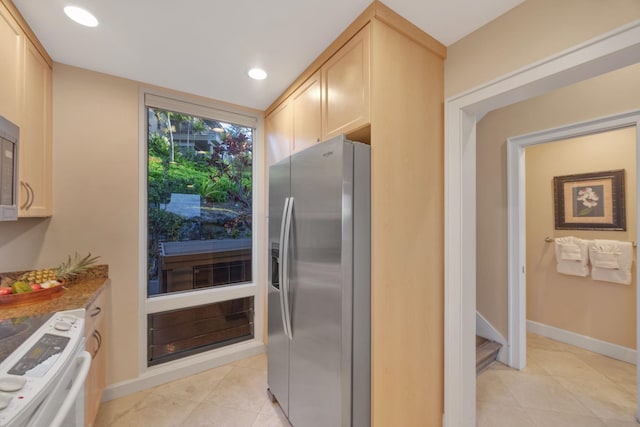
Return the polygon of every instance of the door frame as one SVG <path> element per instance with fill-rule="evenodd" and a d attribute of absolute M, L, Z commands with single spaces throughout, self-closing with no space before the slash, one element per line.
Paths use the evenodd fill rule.
<path fill-rule="evenodd" d="M 537 96 L 549 91 L 640 62 L 640 19 L 593 39 L 466 92 L 447 99 L 445 105 L 445 273 L 444 406 L 443 426 L 447 427 L 476 426 L 475 323 L 476 295 L 476 121 L 489 111 Z"/>
<path fill-rule="evenodd" d="M 526 182 L 525 149 L 531 146 L 634 126 L 636 130 L 636 166 L 640 155 L 640 110 L 627 112 L 513 137 L 507 139 L 507 184 L 508 228 L 508 340 L 508 365 L 517 369 L 524 369 L 526 365 L 526 333 L 527 329 L 526 318 Z M 636 299 L 636 311 L 640 313 L 640 298 Z M 636 224 L 639 218 L 636 211 Z M 636 266 L 639 257 L 636 253 Z M 636 358 L 640 352 L 636 351 Z"/>

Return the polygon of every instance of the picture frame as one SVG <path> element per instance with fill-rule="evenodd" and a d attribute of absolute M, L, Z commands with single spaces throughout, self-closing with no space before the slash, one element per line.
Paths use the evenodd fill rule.
<path fill-rule="evenodd" d="M 616 170 L 560 176 L 554 177 L 554 192 L 555 230 L 617 230 L 622 231 L 626 230 L 625 191 L 625 170 Z"/>

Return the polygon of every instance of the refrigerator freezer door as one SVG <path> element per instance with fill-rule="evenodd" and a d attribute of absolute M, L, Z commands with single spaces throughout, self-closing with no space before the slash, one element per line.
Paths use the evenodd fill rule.
<path fill-rule="evenodd" d="M 351 238 L 343 235 L 343 215 L 352 201 L 343 196 L 343 185 L 351 186 L 351 177 L 345 177 L 345 165 L 353 155 L 352 144 L 344 144 L 341 138 L 337 138 L 295 154 L 291 158 L 291 194 L 294 201 L 290 254 L 291 314 L 293 338 L 291 342 L 290 371 L 289 418 L 293 426 L 316 427 L 339 426 L 350 425 L 350 361 L 345 361 L 345 357 L 350 358 L 350 350 L 342 351 L 346 333 L 350 339 L 351 319 L 344 319 L 344 304 L 351 304 L 351 295 L 345 300 L 344 291 L 351 289 L 350 274 L 344 274 L 351 268 L 343 266 L 343 251 L 351 251 Z M 347 168 L 346 173 L 351 173 L 351 168 Z"/>
<path fill-rule="evenodd" d="M 283 287 L 278 278 L 283 276 L 281 271 L 277 271 L 282 265 L 282 257 L 283 249 L 280 245 L 281 228 L 285 203 L 290 194 L 290 164 L 288 158 L 270 167 L 269 192 L 269 245 L 272 261 L 269 265 L 268 304 L 268 385 L 271 392 L 278 401 L 285 414 L 289 414 L 289 361 L 290 341 L 285 332 L 282 313 L 281 294 Z"/>

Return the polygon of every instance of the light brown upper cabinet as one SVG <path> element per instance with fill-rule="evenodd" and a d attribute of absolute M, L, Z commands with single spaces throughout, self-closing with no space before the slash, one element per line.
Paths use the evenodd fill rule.
<path fill-rule="evenodd" d="M 322 136 L 321 117 L 322 105 L 320 72 L 316 72 L 302 85 L 292 94 L 291 99 L 293 110 L 293 153 L 302 150 L 321 140 Z"/>
<path fill-rule="evenodd" d="M 52 214 L 51 192 L 52 158 L 51 148 L 52 114 L 52 70 L 33 45 L 27 41 L 25 48 L 24 69 L 24 111 L 20 139 L 20 176 L 19 217 L 46 217 Z"/>
<path fill-rule="evenodd" d="M 274 111 L 265 118 L 267 157 L 267 165 L 269 166 L 290 155 L 292 149 L 293 131 L 293 126 L 292 103 L 288 100 L 277 107 Z"/>
<path fill-rule="evenodd" d="M 350 132 L 363 127 L 369 123 L 370 104 L 369 100 L 370 88 L 370 31 L 368 25 L 358 33 L 323 66 L 309 77 L 286 99 L 274 110 L 266 115 L 267 148 L 269 165 L 289 154 L 305 149 L 313 144 L 337 135 Z"/>
<path fill-rule="evenodd" d="M 22 73 L 23 43 L 23 35 L 19 27 L 7 10 L 0 4 L 0 58 L 3 58 L 0 62 L 0 114 L 13 123 L 18 123 L 20 112 L 18 107 L 21 94 L 20 90 L 22 86 L 20 83 Z"/>
<path fill-rule="evenodd" d="M 321 102 L 322 98 L 320 72 L 318 71 L 310 77 L 287 99 L 283 102 L 265 118 L 267 150 L 267 164 L 271 165 L 291 154 L 320 141 L 322 137 L 322 125 L 321 116 L 322 106 Z"/>
<path fill-rule="evenodd" d="M 343 134 L 362 127 L 369 123 L 370 117 L 370 28 L 367 26 L 361 30 L 322 67 L 323 95 L 323 113 L 324 139 Z"/>
<path fill-rule="evenodd" d="M 20 185 L 18 201 L 19 217 L 44 217 L 52 215 L 52 152 L 52 61 L 16 8 L 11 2 L 0 0 L 0 75 L 0 114 L 20 127 L 19 146 L 19 179 Z"/>

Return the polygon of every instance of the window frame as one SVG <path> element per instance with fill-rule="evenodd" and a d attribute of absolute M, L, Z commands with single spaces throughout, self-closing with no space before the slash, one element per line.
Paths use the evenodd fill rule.
<path fill-rule="evenodd" d="M 139 337 L 139 372 L 142 374 L 149 371 L 174 369 L 197 360 L 222 358 L 228 360 L 230 354 L 259 346 L 263 349 L 264 323 L 264 282 L 266 267 L 266 227 L 264 171 L 263 126 L 263 115 L 259 111 L 230 105 L 217 101 L 148 88 L 141 88 L 139 95 L 139 238 L 138 280 L 139 322 L 138 328 Z M 148 150 L 147 143 L 148 117 L 147 107 L 164 109 L 200 117 L 210 118 L 252 128 L 254 131 L 252 153 L 253 160 L 252 169 L 252 281 L 231 286 L 205 288 L 189 292 L 182 292 L 151 296 L 147 296 L 147 197 Z M 149 314 L 223 301 L 248 296 L 254 296 L 254 339 L 223 347 L 154 366 L 147 366 L 147 318 Z"/>

